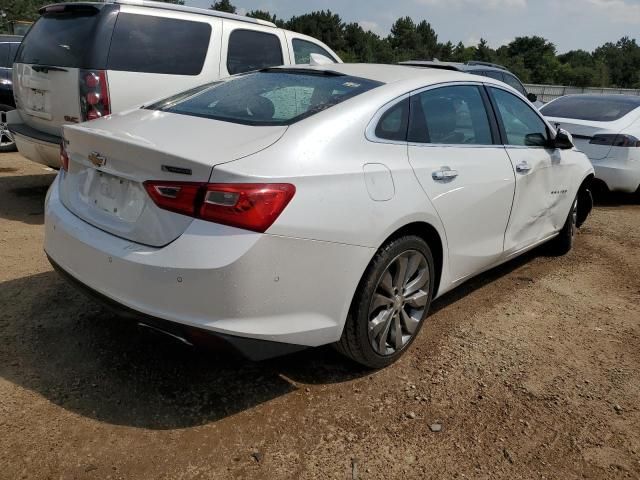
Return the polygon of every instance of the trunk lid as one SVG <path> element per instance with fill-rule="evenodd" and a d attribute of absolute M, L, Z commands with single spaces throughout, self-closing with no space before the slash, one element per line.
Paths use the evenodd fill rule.
<path fill-rule="evenodd" d="M 67 208 L 87 222 L 103 230 L 134 242 L 156 247 L 165 246 L 180 236 L 192 221 L 191 217 L 161 209 L 154 204 L 142 184 L 148 180 L 208 183 L 214 166 L 242 158 L 265 149 L 277 142 L 288 129 L 284 126 L 257 127 L 157 111 L 142 109 L 76 126 L 65 127 L 64 136 L 70 161 L 68 171 L 63 173 L 60 186 L 61 199 Z"/>
<path fill-rule="evenodd" d="M 79 73 L 81 69 L 105 69 L 108 52 L 108 47 L 119 6 L 111 4 L 78 4 L 51 5 L 40 10 L 42 15 L 32 27 L 18 50 L 13 71 L 14 94 L 17 108 L 24 123 L 37 130 L 53 135 L 60 136 L 62 125 L 82 122 L 80 100 Z"/>

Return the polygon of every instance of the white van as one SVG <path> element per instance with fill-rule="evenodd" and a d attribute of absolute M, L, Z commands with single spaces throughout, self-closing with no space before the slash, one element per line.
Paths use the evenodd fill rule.
<path fill-rule="evenodd" d="M 17 54 L 13 71 L 16 110 L 7 115 L 10 130 L 22 155 L 36 162 L 56 168 L 60 167 L 61 126 L 67 124 L 83 122 L 117 112 L 231 75 L 278 65 L 308 64 L 312 54 L 320 54 L 332 62 L 341 63 L 340 58 L 327 46 L 314 38 L 278 28 L 269 22 L 221 12 L 145 0 L 114 0 L 106 3 L 66 3 L 47 6 L 40 10 L 41 16 L 26 35 Z"/>

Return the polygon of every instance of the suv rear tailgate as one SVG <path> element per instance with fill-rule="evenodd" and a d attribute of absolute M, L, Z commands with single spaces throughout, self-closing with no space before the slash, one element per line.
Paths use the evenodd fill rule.
<path fill-rule="evenodd" d="M 82 122 L 79 89 L 79 69 L 103 69 L 107 63 L 108 45 L 119 6 L 114 5 L 77 3 L 45 7 L 41 11 L 42 16 L 33 26 L 23 41 L 17 55 L 13 71 L 16 106 L 25 125 L 34 129 L 51 135 L 60 136 L 61 125 Z"/>

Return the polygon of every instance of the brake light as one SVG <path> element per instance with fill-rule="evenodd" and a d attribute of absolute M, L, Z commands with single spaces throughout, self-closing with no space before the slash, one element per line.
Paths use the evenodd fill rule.
<path fill-rule="evenodd" d="M 636 147 L 640 148 L 640 139 L 637 138 L 631 135 L 621 134 L 597 134 L 588 142 L 593 145 L 610 146 L 632 148 Z"/>
<path fill-rule="evenodd" d="M 110 101 L 106 72 L 103 70 L 83 70 L 79 72 L 80 77 L 79 84 L 80 99 L 82 120 L 85 121 L 96 119 L 111 114 Z"/>
<path fill-rule="evenodd" d="M 290 202 L 295 193 L 295 186 L 290 184 L 215 184 L 180 182 L 147 181 L 143 184 L 154 202 L 160 208 L 204 220 L 262 233 L 269 229 Z"/>
<path fill-rule="evenodd" d="M 64 140 L 63 140 L 60 145 L 60 158 L 61 166 L 64 171 L 68 171 L 69 163 L 69 158 L 64 144 Z"/>

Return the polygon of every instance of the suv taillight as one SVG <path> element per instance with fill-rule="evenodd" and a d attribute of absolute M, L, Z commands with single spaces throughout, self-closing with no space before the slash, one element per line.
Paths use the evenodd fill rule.
<path fill-rule="evenodd" d="M 64 144 L 65 140 L 63 139 L 60 145 L 60 160 L 61 166 L 64 171 L 68 171 L 69 163 L 69 158 Z"/>
<path fill-rule="evenodd" d="M 102 70 L 83 70 L 79 72 L 80 77 L 79 82 L 79 89 L 82 120 L 85 121 L 96 119 L 111 114 L 109 92 L 106 71 Z"/>
<path fill-rule="evenodd" d="M 271 226 L 293 198 L 296 190 L 294 185 L 288 184 L 214 184 L 183 182 L 147 181 L 144 185 L 148 193 L 156 205 L 160 208 L 200 219 L 244 229 L 263 233 Z"/>

